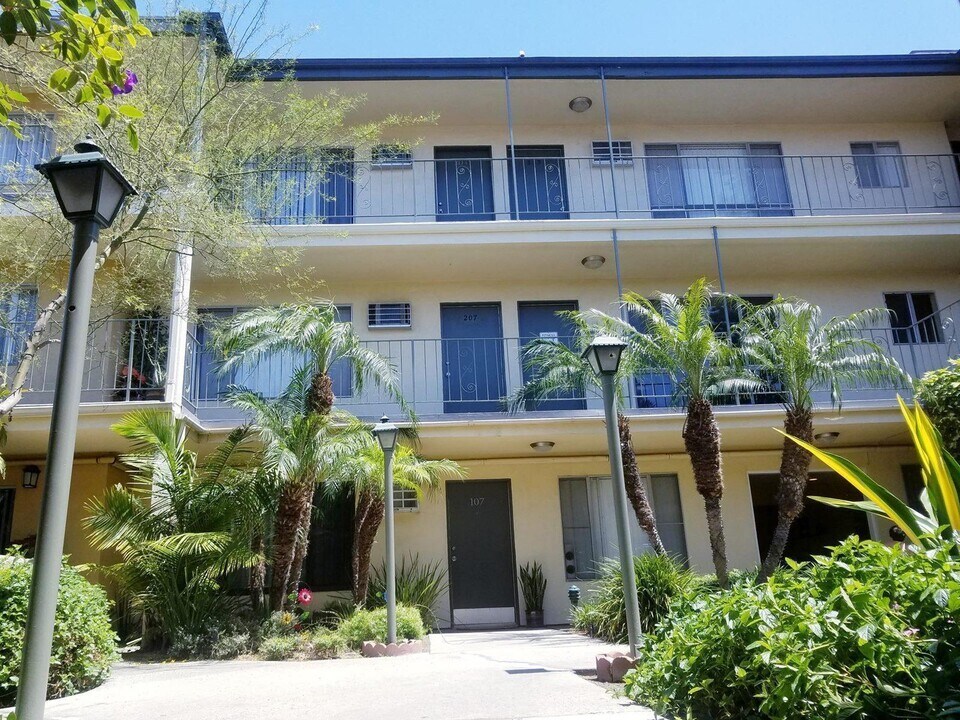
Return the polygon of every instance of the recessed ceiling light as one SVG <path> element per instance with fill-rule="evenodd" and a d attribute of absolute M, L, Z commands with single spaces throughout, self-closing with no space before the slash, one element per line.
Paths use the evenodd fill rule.
<path fill-rule="evenodd" d="M 578 113 L 582 113 L 588 110 L 592 106 L 592 102 L 591 98 L 584 96 L 579 96 L 574 98 L 568 103 L 571 110 Z"/>
<path fill-rule="evenodd" d="M 585 257 L 581 261 L 581 263 L 585 268 L 593 270 L 598 269 L 605 263 L 606 259 L 603 255 L 590 255 Z"/>
<path fill-rule="evenodd" d="M 814 439 L 827 442 L 836 440 L 839 436 L 840 433 L 836 431 L 829 431 L 815 434 Z"/>
<path fill-rule="evenodd" d="M 538 452 L 548 452 L 554 448 L 555 443 L 551 441 L 538 441 L 536 442 L 530 443 L 530 447 L 534 450 Z"/>

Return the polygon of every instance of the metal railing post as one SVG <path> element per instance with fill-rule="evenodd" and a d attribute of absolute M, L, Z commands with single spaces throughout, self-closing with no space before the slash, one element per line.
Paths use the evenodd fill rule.
<path fill-rule="evenodd" d="M 130 322 L 127 363 L 126 372 L 126 378 L 125 401 L 129 402 L 131 398 L 132 383 L 133 375 L 133 365 L 136 331 L 136 319 L 131 318 Z"/>

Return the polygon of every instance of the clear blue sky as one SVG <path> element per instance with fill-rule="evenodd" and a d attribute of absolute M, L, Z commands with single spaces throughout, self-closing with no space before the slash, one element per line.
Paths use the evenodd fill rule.
<path fill-rule="evenodd" d="M 291 36 L 301 36 L 308 25 L 318 26 L 283 54 L 302 57 L 421 57 L 514 56 L 522 49 L 530 56 L 636 55 L 640 56 L 707 55 L 872 54 L 960 48 L 960 2 L 956 0 L 695 0 L 486 0 L 467 2 L 456 0 L 270 0 L 268 25 L 288 25 Z"/>

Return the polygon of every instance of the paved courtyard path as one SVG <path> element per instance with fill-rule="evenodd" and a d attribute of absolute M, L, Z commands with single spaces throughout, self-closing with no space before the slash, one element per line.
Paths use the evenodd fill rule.
<path fill-rule="evenodd" d="M 596 720 L 622 717 L 626 720 L 652 720 L 653 714 L 616 696 L 611 688 L 574 671 L 593 669 L 595 655 L 612 647 L 561 629 L 433 634 L 430 654 L 390 658 L 292 662 L 236 661 L 146 664 L 120 663 L 104 686 L 73 697 L 47 703 L 46 720 L 231 720 L 238 719 L 277 720 L 316 717 L 326 720 L 351 720 L 387 718 L 393 720 L 502 720 L 518 718 Z"/>

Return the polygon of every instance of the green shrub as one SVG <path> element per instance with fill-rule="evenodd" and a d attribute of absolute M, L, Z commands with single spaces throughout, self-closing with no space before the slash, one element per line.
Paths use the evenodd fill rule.
<path fill-rule="evenodd" d="M 341 634 L 328 628 L 321 627 L 314 631 L 310 637 L 309 643 L 313 655 L 318 658 L 323 659 L 339 657 L 348 649 L 346 641 Z"/>
<path fill-rule="evenodd" d="M 917 383 L 915 398 L 928 414 L 943 438 L 945 449 L 955 457 L 960 457 L 960 359 L 950 359 L 948 367 L 928 372 Z"/>
<path fill-rule="evenodd" d="M 669 557 L 653 554 L 645 554 L 633 558 L 636 578 L 642 633 L 651 633 L 670 610 L 671 604 L 686 591 L 694 581 L 694 575 Z M 572 621 L 575 628 L 611 642 L 624 642 L 627 638 L 625 607 L 622 588 L 622 576 L 619 562 L 606 562 L 601 568 L 599 581 L 593 597 L 574 611 Z"/>
<path fill-rule="evenodd" d="M 402 559 L 396 573 L 397 593 L 398 604 L 419 608 L 425 627 L 437 627 L 437 618 L 434 611 L 440 598 L 448 589 L 446 574 L 439 561 L 433 563 L 421 562 L 419 555 Z M 379 567 L 373 567 L 368 587 L 367 606 L 373 608 L 384 606 L 386 567 L 382 562 Z"/>
<path fill-rule="evenodd" d="M 356 606 L 351 599 L 346 599 L 342 598 L 332 600 L 315 613 L 314 618 L 318 625 L 332 629 L 336 629 L 344 619 L 352 615 L 356 611 Z"/>
<path fill-rule="evenodd" d="M 254 636 L 250 629 L 235 621 L 220 628 L 212 628 L 205 633 L 195 634 L 176 633 L 172 638 L 169 649 L 169 653 L 172 657 L 198 659 L 203 658 L 228 659 L 252 652 L 254 645 Z"/>
<path fill-rule="evenodd" d="M 359 650 L 364 641 L 386 642 L 387 628 L 386 608 L 378 608 L 372 610 L 358 609 L 349 617 L 342 621 L 337 631 L 344 640 L 351 648 Z M 420 639 L 426 635 L 426 630 L 420 613 L 417 608 L 402 605 L 397 606 L 397 639 Z"/>
<path fill-rule="evenodd" d="M 626 693 L 636 701 L 653 707 L 659 713 L 716 720 L 739 718 L 790 719 L 808 717 L 820 720 L 941 717 L 960 712 L 960 630 L 956 619 L 960 610 L 960 561 L 950 555 L 957 550 L 947 546 L 917 554 L 853 539 L 836 548 L 830 556 L 780 570 L 765 584 L 739 583 L 726 592 L 710 593 L 677 605 L 660 628 L 661 635 L 645 637 L 639 668 L 627 676 Z"/>
<path fill-rule="evenodd" d="M 65 565 L 61 573 L 47 697 L 53 698 L 69 695 L 100 684 L 108 675 L 112 663 L 117 660 L 116 637 L 110 622 L 110 604 L 103 589 L 86 581 L 75 568 Z M 16 691 L 27 613 L 28 600 L 33 563 L 17 555 L 0 556 L 0 706 L 12 704 Z"/>
<path fill-rule="evenodd" d="M 263 640 L 259 648 L 259 653 L 265 660 L 275 661 L 290 659 L 301 647 L 301 639 L 294 635 L 278 635 L 268 637 Z"/>

